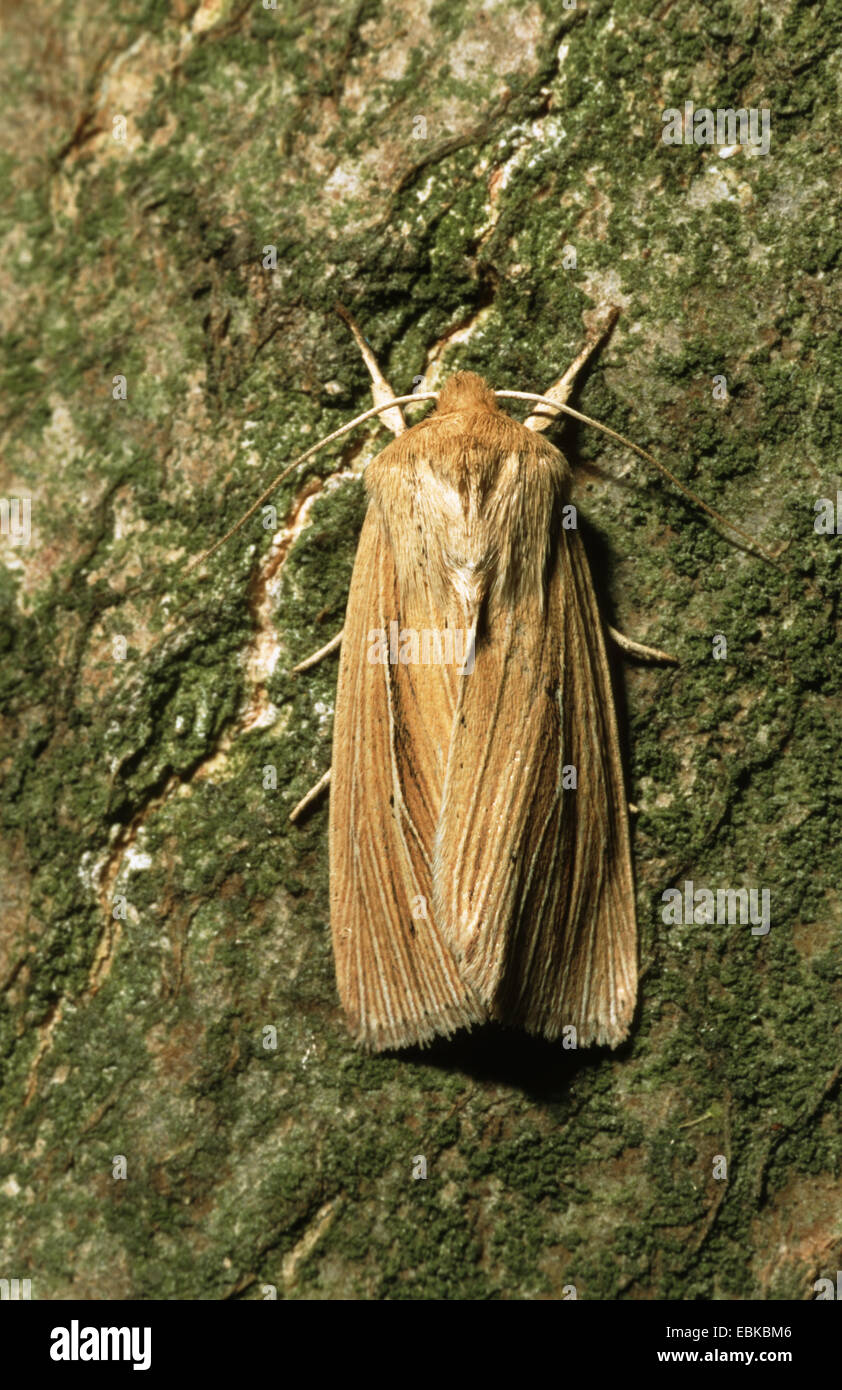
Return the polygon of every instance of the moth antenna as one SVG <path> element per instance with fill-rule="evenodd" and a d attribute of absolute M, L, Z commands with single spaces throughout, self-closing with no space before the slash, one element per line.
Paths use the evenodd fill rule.
<path fill-rule="evenodd" d="M 307 450 L 277 475 L 264 491 L 228 532 L 208 549 L 189 563 L 187 567 L 188 571 L 206 561 L 232 537 L 258 509 L 288 475 L 326 445 L 336 440 L 362 422 L 392 407 L 419 401 L 437 400 L 437 392 L 418 392 L 379 403 L 327 436 Z"/>
<path fill-rule="evenodd" d="M 395 392 L 382 373 L 376 358 L 355 319 L 338 300 L 334 306 L 335 310 L 351 332 L 366 366 L 371 380 L 372 398 L 375 403 L 391 401 Z M 401 410 L 395 407 L 394 416 L 385 421 L 397 437 L 406 431 L 407 426 Z"/>
<path fill-rule="evenodd" d="M 688 488 L 664 465 L 648 452 L 612 429 L 566 405 L 536 394 L 525 392 L 500 390 L 494 393 L 499 397 L 527 400 L 547 405 L 557 412 L 561 412 L 598 429 L 634 452 L 661 471 L 682 493 L 718 522 L 737 534 L 749 547 L 751 551 L 779 569 L 776 559 L 761 548 L 751 536 L 706 503 Z"/>

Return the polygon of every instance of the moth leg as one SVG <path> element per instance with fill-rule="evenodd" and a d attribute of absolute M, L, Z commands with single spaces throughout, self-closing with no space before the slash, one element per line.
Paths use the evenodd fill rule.
<path fill-rule="evenodd" d="M 312 787 L 293 809 L 289 816 L 290 821 L 295 822 L 329 785 L 331 773 L 329 768 L 316 785 Z M 301 672 L 313 666 L 340 646 L 344 632 L 344 628 L 323 647 L 309 657 L 292 668 L 293 673 Z"/>
<path fill-rule="evenodd" d="M 292 673 L 299 673 L 313 667 L 339 647 L 343 637 L 344 627 L 324 646 L 292 668 Z"/>
<path fill-rule="evenodd" d="M 614 642 L 626 653 L 640 658 L 677 665 L 678 659 L 662 650 L 644 645 L 629 638 L 612 627 L 606 624 L 607 631 Z"/>
<path fill-rule="evenodd" d="M 396 394 L 381 372 L 376 359 L 354 318 L 341 304 L 337 303 L 335 307 L 337 312 L 349 328 L 354 337 L 370 375 L 373 404 L 378 405 L 394 399 Z M 406 431 L 407 427 L 403 412 L 398 405 L 384 412 L 380 417 L 397 437 Z"/>
<path fill-rule="evenodd" d="M 330 767 L 320 779 L 297 804 L 290 813 L 289 820 L 295 822 L 304 812 L 322 793 L 329 786 L 331 775 Z"/>
<path fill-rule="evenodd" d="M 612 306 L 597 329 L 590 333 L 583 348 L 565 372 L 548 390 L 540 393 L 561 405 L 566 404 L 571 393 L 577 376 L 588 360 L 609 334 L 619 316 L 619 309 Z M 524 422 L 526 427 L 536 431 L 546 430 L 553 421 L 561 412 L 548 406 L 540 405 Z"/>

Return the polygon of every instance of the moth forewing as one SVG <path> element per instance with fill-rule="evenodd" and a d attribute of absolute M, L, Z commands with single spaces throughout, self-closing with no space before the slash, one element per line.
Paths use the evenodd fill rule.
<path fill-rule="evenodd" d="M 376 505 L 369 505 L 351 580 L 337 690 L 330 809 L 331 922 L 338 989 L 354 1037 L 374 1049 L 423 1043 L 481 1020 L 485 1013 L 461 977 L 432 914 L 431 846 L 442 781 L 440 746 L 451 719 L 418 683 L 419 671 L 406 665 L 370 661 L 372 631 L 385 630 L 399 617 L 398 586 L 394 554 Z"/>
<path fill-rule="evenodd" d="M 571 1025 L 579 1043 L 618 1044 L 627 1034 L 636 996 L 636 932 L 626 803 L 611 687 L 596 604 L 579 535 L 559 526 L 570 470 L 555 447 L 503 414 L 482 378 L 459 372 L 442 391 L 435 414 L 406 432 L 371 463 L 366 477 L 370 502 L 350 589 L 337 695 L 330 816 L 331 914 L 339 993 L 356 1037 L 374 1048 L 405 1046 L 492 1017 L 553 1039 Z M 464 628 L 474 642 L 471 669 L 413 658 L 412 633 Z M 395 631 L 410 635 L 408 657 L 390 645 L 384 660 L 371 661 L 371 632 Z"/>

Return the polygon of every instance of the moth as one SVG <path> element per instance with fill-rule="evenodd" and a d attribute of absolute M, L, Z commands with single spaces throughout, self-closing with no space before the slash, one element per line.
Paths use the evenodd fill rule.
<path fill-rule="evenodd" d="M 543 432 L 561 410 L 587 420 L 565 404 L 577 372 L 616 319 L 616 310 L 546 396 L 493 391 L 479 375 L 459 371 L 444 384 L 433 414 L 407 429 L 400 404 L 429 396 L 394 397 L 354 319 L 341 307 L 373 378 L 374 413 L 383 413 L 396 437 L 365 470 L 368 507 L 357 550 L 342 634 L 296 669 L 304 670 L 341 643 L 331 770 L 292 813 L 295 819 L 329 781 L 330 909 L 337 987 L 350 1032 L 358 1043 L 374 1051 L 419 1045 L 493 1019 L 546 1038 L 617 1047 L 628 1036 L 638 997 L 637 933 L 628 805 L 605 635 L 636 654 L 671 662 L 666 654 L 620 637 L 602 621 L 579 529 L 568 525 L 571 467 Z M 500 408 L 500 395 L 543 402 L 523 425 Z"/>
<path fill-rule="evenodd" d="M 444 385 L 434 415 L 404 433 L 369 465 L 366 476 L 369 504 L 351 580 L 337 691 L 330 807 L 331 922 L 339 993 L 354 1036 L 376 1049 L 417 1043 L 493 1018 L 554 1040 L 572 1024 L 578 1044 L 622 1042 L 633 1016 L 637 987 L 637 942 L 627 805 L 614 704 L 599 614 L 578 530 L 561 529 L 571 470 L 552 443 L 505 414 L 482 377 L 459 372 Z M 371 634 L 395 623 L 409 632 L 468 630 L 473 670 L 448 662 L 370 663 Z"/>

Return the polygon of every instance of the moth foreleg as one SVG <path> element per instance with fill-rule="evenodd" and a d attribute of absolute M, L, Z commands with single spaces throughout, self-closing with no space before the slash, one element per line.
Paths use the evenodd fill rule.
<path fill-rule="evenodd" d="M 574 386 L 576 378 L 588 360 L 609 334 L 619 315 L 619 308 L 611 307 L 597 329 L 590 333 L 583 348 L 565 372 L 548 390 L 540 393 L 561 405 L 566 404 Z M 545 431 L 561 412 L 550 407 L 542 405 L 524 421 L 526 427 L 536 431 Z"/>
<path fill-rule="evenodd" d="M 322 793 L 329 786 L 331 775 L 330 767 L 320 779 L 297 804 L 289 814 L 289 821 L 296 821 L 304 812 Z"/>
<path fill-rule="evenodd" d="M 340 646 L 343 637 L 344 627 L 327 643 L 307 658 L 300 662 L 292 668 L 292 673 L 300 673 L 316 665 Z"/>
<path fill-rule="evenodd" d="M 677 658 L 659 649 L 641 644 L 627 637 L 609 625 L 606 625 L 607 630 L 613 641 L 626 653 L 640 658 L 672 664 L 679 664 Z"/>
<path fill-rule="evenodd" d="M 324 789 L 329 785 L 331 773 L 329 768 L 319 781 L 295 806 L 289 816 L 290 821 L 296 821 L 304 812 L 321 794 Z M 340 646 L 343 636 L 344 628 L 327 644 L 291 669 L 295 673 L 309 669 Z"/>

